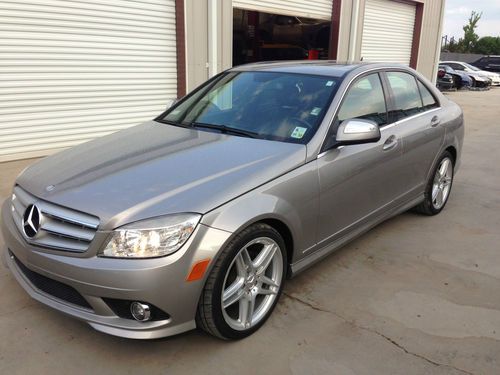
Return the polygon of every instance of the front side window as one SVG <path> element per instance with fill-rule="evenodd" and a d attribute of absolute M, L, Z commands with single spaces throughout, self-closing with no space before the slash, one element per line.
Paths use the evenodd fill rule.
<path fill-rule="evenodd" d="M 259 138 L 306 144 L 315 133 L 325 114 L 337 89 L 339 78 L 291 73 L 250 71 L 248 72 L 229 72 L 222 75 L 181 102 L 157 121 L 189 127 L 197 127 L 201 130 L 206 130 L 207 126 L 221 128 L 221 131 L 238 130 L 249 132 Z"/>
<path fill-rule="evenodd" d="M 350 88 L 338 112 L 337 119 L 339 124 L 343 121 L 349 119 L 367 119 L 375 122 L 380 126 L 387 124 L 387 112 L 384 94 L 379 75 L 375 73 L 359 79 Z"/>
<path fill-rule="evenodd" d="M 407 117 L 412 116 L 423 111 L 422 101 L 417 84 L 416 80 L 413 75 L 402 72 L 387 72 L 387 77 L 393 94 L 394 102 L 394 107 L 390 112 L 390 114 L 392 121 L 398 121 Z"/>

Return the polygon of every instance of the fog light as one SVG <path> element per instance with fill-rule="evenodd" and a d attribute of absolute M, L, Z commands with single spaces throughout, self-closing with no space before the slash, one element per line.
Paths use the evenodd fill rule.
<path fill-rule="evenodd" d="M 134 319 L 138 321 L 144 322 L 150 320 L 151 316 L 151 313 L 149 305 L 138 302 L 132 302 L 130 306 L 130 311 Z"/>

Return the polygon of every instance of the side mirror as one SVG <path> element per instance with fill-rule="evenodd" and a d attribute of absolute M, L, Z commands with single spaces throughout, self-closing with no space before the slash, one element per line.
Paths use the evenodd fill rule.
<path fill-rule="evenodd" d="M 380 141 L 381 136 L 380 130 L 377 124 L 373 121 L 361 119 L 349 119 L 342 122 L 339 126 L 336 136 L 336 140 L 339 144 L 343 145 L 360 144 Z"/>

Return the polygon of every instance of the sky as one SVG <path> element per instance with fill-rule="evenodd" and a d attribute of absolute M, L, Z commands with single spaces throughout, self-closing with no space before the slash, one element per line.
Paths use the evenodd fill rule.
<path fill-rule="evenodd" d="M 462 28 L 467 22 L 470 15 L 473 10 L 483 13 L 482 17 L 478 23 L 478 27 L 475 32 L 480 36 L 500 36 L 500 0 L 446 0 L 446 6 L 444 18 L 443 35 L 453 36 L 457 39 L 463 36 L 463 32 Z"/>

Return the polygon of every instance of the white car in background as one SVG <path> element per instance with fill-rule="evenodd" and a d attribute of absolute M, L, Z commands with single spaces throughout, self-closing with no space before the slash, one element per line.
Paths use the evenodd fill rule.
<path fill-rule="evenodd" d="M 475 74 L 479 74 L 488 78 L 492 80 L 492 86 L 500 86 L 500 74 L 492 72 L 482 70 L 470 64 L 464 62 L 454 61 L 444 61 L 439 64 L 447 65 L 451 67 L 452 69 L 460 71 L 464 71 L 468 73 Z M 474 76 L 471 77 L 474 78 Z"/>

